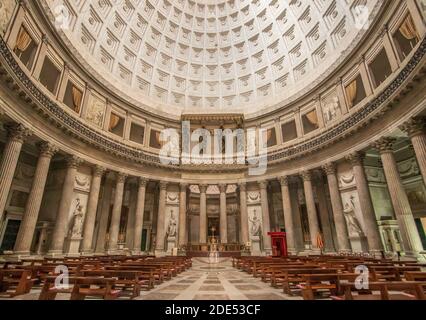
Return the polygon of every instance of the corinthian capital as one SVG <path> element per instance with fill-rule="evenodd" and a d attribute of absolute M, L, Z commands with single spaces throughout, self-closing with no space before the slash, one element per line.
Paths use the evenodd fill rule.
<path fill-rule="evenodd" d="M 301 172 L 300 175 L 302 177 L 303 181 L 311 181 L 312 179 L 312 172 L 308 170 Z"/>
<path fill-rule="evenodd" d="M 8 123 L 4 125 L 4 126 L 7 131 L 7 135 L 10 140 L 17 141 L 23 143 L 27 137 L 31 136 L 31 131 L 23 125 L 18 123 Z"/>
<path fill-rule="evenodd" d="M 407 134 L 410 138 L 418 135 L 425 134 L 425 126 L 426 122 L 424 117 L 414 117 L 416 118 L 411 118 L 406 122 L 402 125 L 399 128 Z"/>
<path fill-rule="evenodd" d="M 336 173 L 336 167 L 335 163 L 331 162 L 329 162 L 322 166 L 323 171 L 327 174 L 325 175 L 335 175 Z"/>
<path fill-rule="evenodd" d="M 201 193 L 206 193 L 208 185 L 204 184 L 203 184 L 199 185 L 200 194 Z"/>
<path fill-rule="evenodd" d="M 220 193 L 226 193 L 227 185 L 225 184 L 219 184 L 218 186 Z"/>
<path fill-rule="evenodd" d="M 288 186 L 289 184 L 289 177 L 287 176 L 283 176 L 279 178 L 279 179 L 281 186 Z"/>
<path fill-rule="evenodd" d="M 125 173 L 121 172 L 117 172 L 116 175 L 116 182 L 119 183 L 124 183 L 127 177 L 127 175 Z"/>
<path fill-rule="evenodd" d="M 383 137 L 376 141 L 377 142 L 372 143 L 372 147 L 379 151 L 379 153 L 386 153 L 393 152 L 393 144 L 396 140 L 396 139 L 389 137 Z"/>
<path fill-rule="evenodd" d="M 53 157 L 54 154 L 58 152 L 58 148 L 53 144 L 49 142 L 41 141 L 43 142 L 39 142 L 37 145 L 40 151 L 40 156 L 47 157 Z"/>
<path fill-rule="evenodd" d="M 363 165 L 363 161 L 365 157 L 365 153 L 360 151 L 361 152 L 354 152 L 346 156 L 345 158 L 352 166 L 359 165 L 357 166 L 361 166 Z"/>
<path fill-rule="evenodd" d="M 268 181 L 264 180 L 265 181 L 259 181 L 260 190 L 261 189 L 266 189 L 268 186 Z"/>
<path fill-rule="evenodd" d="M 81 160 L 79 157 L 72 155 L 73 156 L 69 156 L 66 158 L 66 162 L 67 168 L 73 168 L 75 169 L 79 167 L 82 162 L 82 158 Z"/>
<path fill-rule="evenodd" d="M 92 171 L 94 176 L 98 176 L 98 177 L 103 175 L 106 170 L 105 168 L 99 165 L 96 165 L 96 166 L 92 168 Z"/>
<path fill-rule="evenodd" d="M 146 184 L 147 186 L 149 180 L 148 179 L 143 177 L 139 177 L 138 181 L 139 185 L 139 187 L 146 187 Z"/>

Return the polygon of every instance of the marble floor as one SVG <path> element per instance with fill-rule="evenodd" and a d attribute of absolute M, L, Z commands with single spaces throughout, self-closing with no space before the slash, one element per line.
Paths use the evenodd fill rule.
<path fill-rule="evenodd" d="M 232 268 L 232 263 L 231 259 L 221 259 L 218 263 L 211 264 L 208 259 L 202 258 L 193 258 L 193 267 L 175 277 L 171 280 L 157 286 L 152 291 L 144 291 L 134 300 L 300 300 L 303 298 L 296 296 L 290 296 L 283 294 L 282 289 L 274 289 L 270 285 L 263 282 L 259 278 L 254 278 L 246 273 Z M 40 289 L 34 289 L 31 293 L 13 298 L 19 300 L 34 300 L 38 299 Z M 68 300 L 70 295 L 64 294 L 59 294 L 56 300 Z"/>
<path fill-rule="evenodd" d="M 232 264 L 230 259 L 226 259 L 211 265 L 207 259 L 199 258 L 193 258 L 193 267 L 172 280 L 162 284 L 151 291 L 142 293 L 141 296 L 135 299 L 150 300 L 277 300 L 302 299 L 299 297 L 291 297 L 282 293 L 282 289 L 275 289 L 260 280 L 245 273 L 232 268 Z"/>

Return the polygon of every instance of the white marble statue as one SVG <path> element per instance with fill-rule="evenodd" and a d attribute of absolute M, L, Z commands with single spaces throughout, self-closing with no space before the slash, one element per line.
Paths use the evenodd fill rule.
<path fill-rule="evenodd" d="M 80 237 L 82 232 L 83 219 L 84 215 L 83 211 L 83 207 L 80 202 L 80 199 L 77 199 L 77 203 L 73 214 L 73 225 L 71 231 L 71 236 L 74 237 Z"/>
<path fill-rule="evenodd" d="M 359 235 L 363 233 L 361 227 L 357 218 L 356 219 L 355 211 L 355 207 L 353 199 L 353 195 L 345 205 L 344 210 L 345 217 L 347 222 L 349 234 L 352 235 Z"/>
<path fill-rule="evenodd" d="M 255 209 L 253 213 L 253 217 L 251 220 L 249 217 L 250 222 L 252 223 L 251 230 L 251 235 L 254 236 L 260 236 L 261 234 L 261 224 L 260 220 L 257 216 L 256 214 L 256 210 Z"/>
<path fill-rule="evenodd" d="M 167 234 L 169 238 L 172 237 L 176 237 L 177 222 L 174 215 L 173 211 L 172 209 L 170 216 L 169 223 L 167 229 Z"/>

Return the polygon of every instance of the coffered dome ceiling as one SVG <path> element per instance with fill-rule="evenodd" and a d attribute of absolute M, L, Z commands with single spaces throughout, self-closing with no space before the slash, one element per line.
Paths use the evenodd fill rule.
<path fill-rule="evenodd" d="M 348 55 L 366 31 L 356 27 L 355 7 L 361 4 L 368 6 L 372 20 L 380 6 L 380 0 L 229 0 L 225 1 L 195 0 L 43 0 L 45 11 L 76 57 L 92 75 L 128 101 L 148 110 L 177 115 L 183 112 L 241 112 L 252 114 L 273 110 L 306 93 L 334 70 Z M 63 4 L 70 11 L 69 26 L 57 17 Z"/>

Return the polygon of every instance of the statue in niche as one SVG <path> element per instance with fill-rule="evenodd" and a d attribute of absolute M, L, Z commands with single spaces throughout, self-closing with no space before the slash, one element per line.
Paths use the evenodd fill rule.
<path fill-rule="evenodd" d="M 252 223 L 251 230 L 251 235 L 254 236 L 260 236 L 261 234 L 261 223 L 259 218 L 257 217 L 256 210 L 254 210 L 253 213 L 253 217 L 251 220 L 249 217 L 249 221 Z"/>
<path fill-rule="evenodd" d="M 348 226 L 348 230 L 350 235 L 354 234 L 359 235 L 363 233 L 361 227 L 357 218 L 356 219 L 355 211 L 354 196 L 351 196 L 349 200 L 350 201 L 346 203 L 344 208 L 344 212 Z"/>
<path fill-rule="evenodd" d="M 167 234 L 169 238 L 174 237 L 176 237 L 177 222 L 174 215 L 173 210 L 171 210 L 171 212 L 169 222 L 167 229 Z"/>
<path fill-rule="evenodd" d="M 82 206 L 79 198 L 77 198 L 77 202 L 74 210 L 73 217 L 73 225 L 71 231 L 71 236 L 74 237 L 80 237 L 82 232 L 83 219 L 84 215 L 83 210 L 83 206 Z"/>

